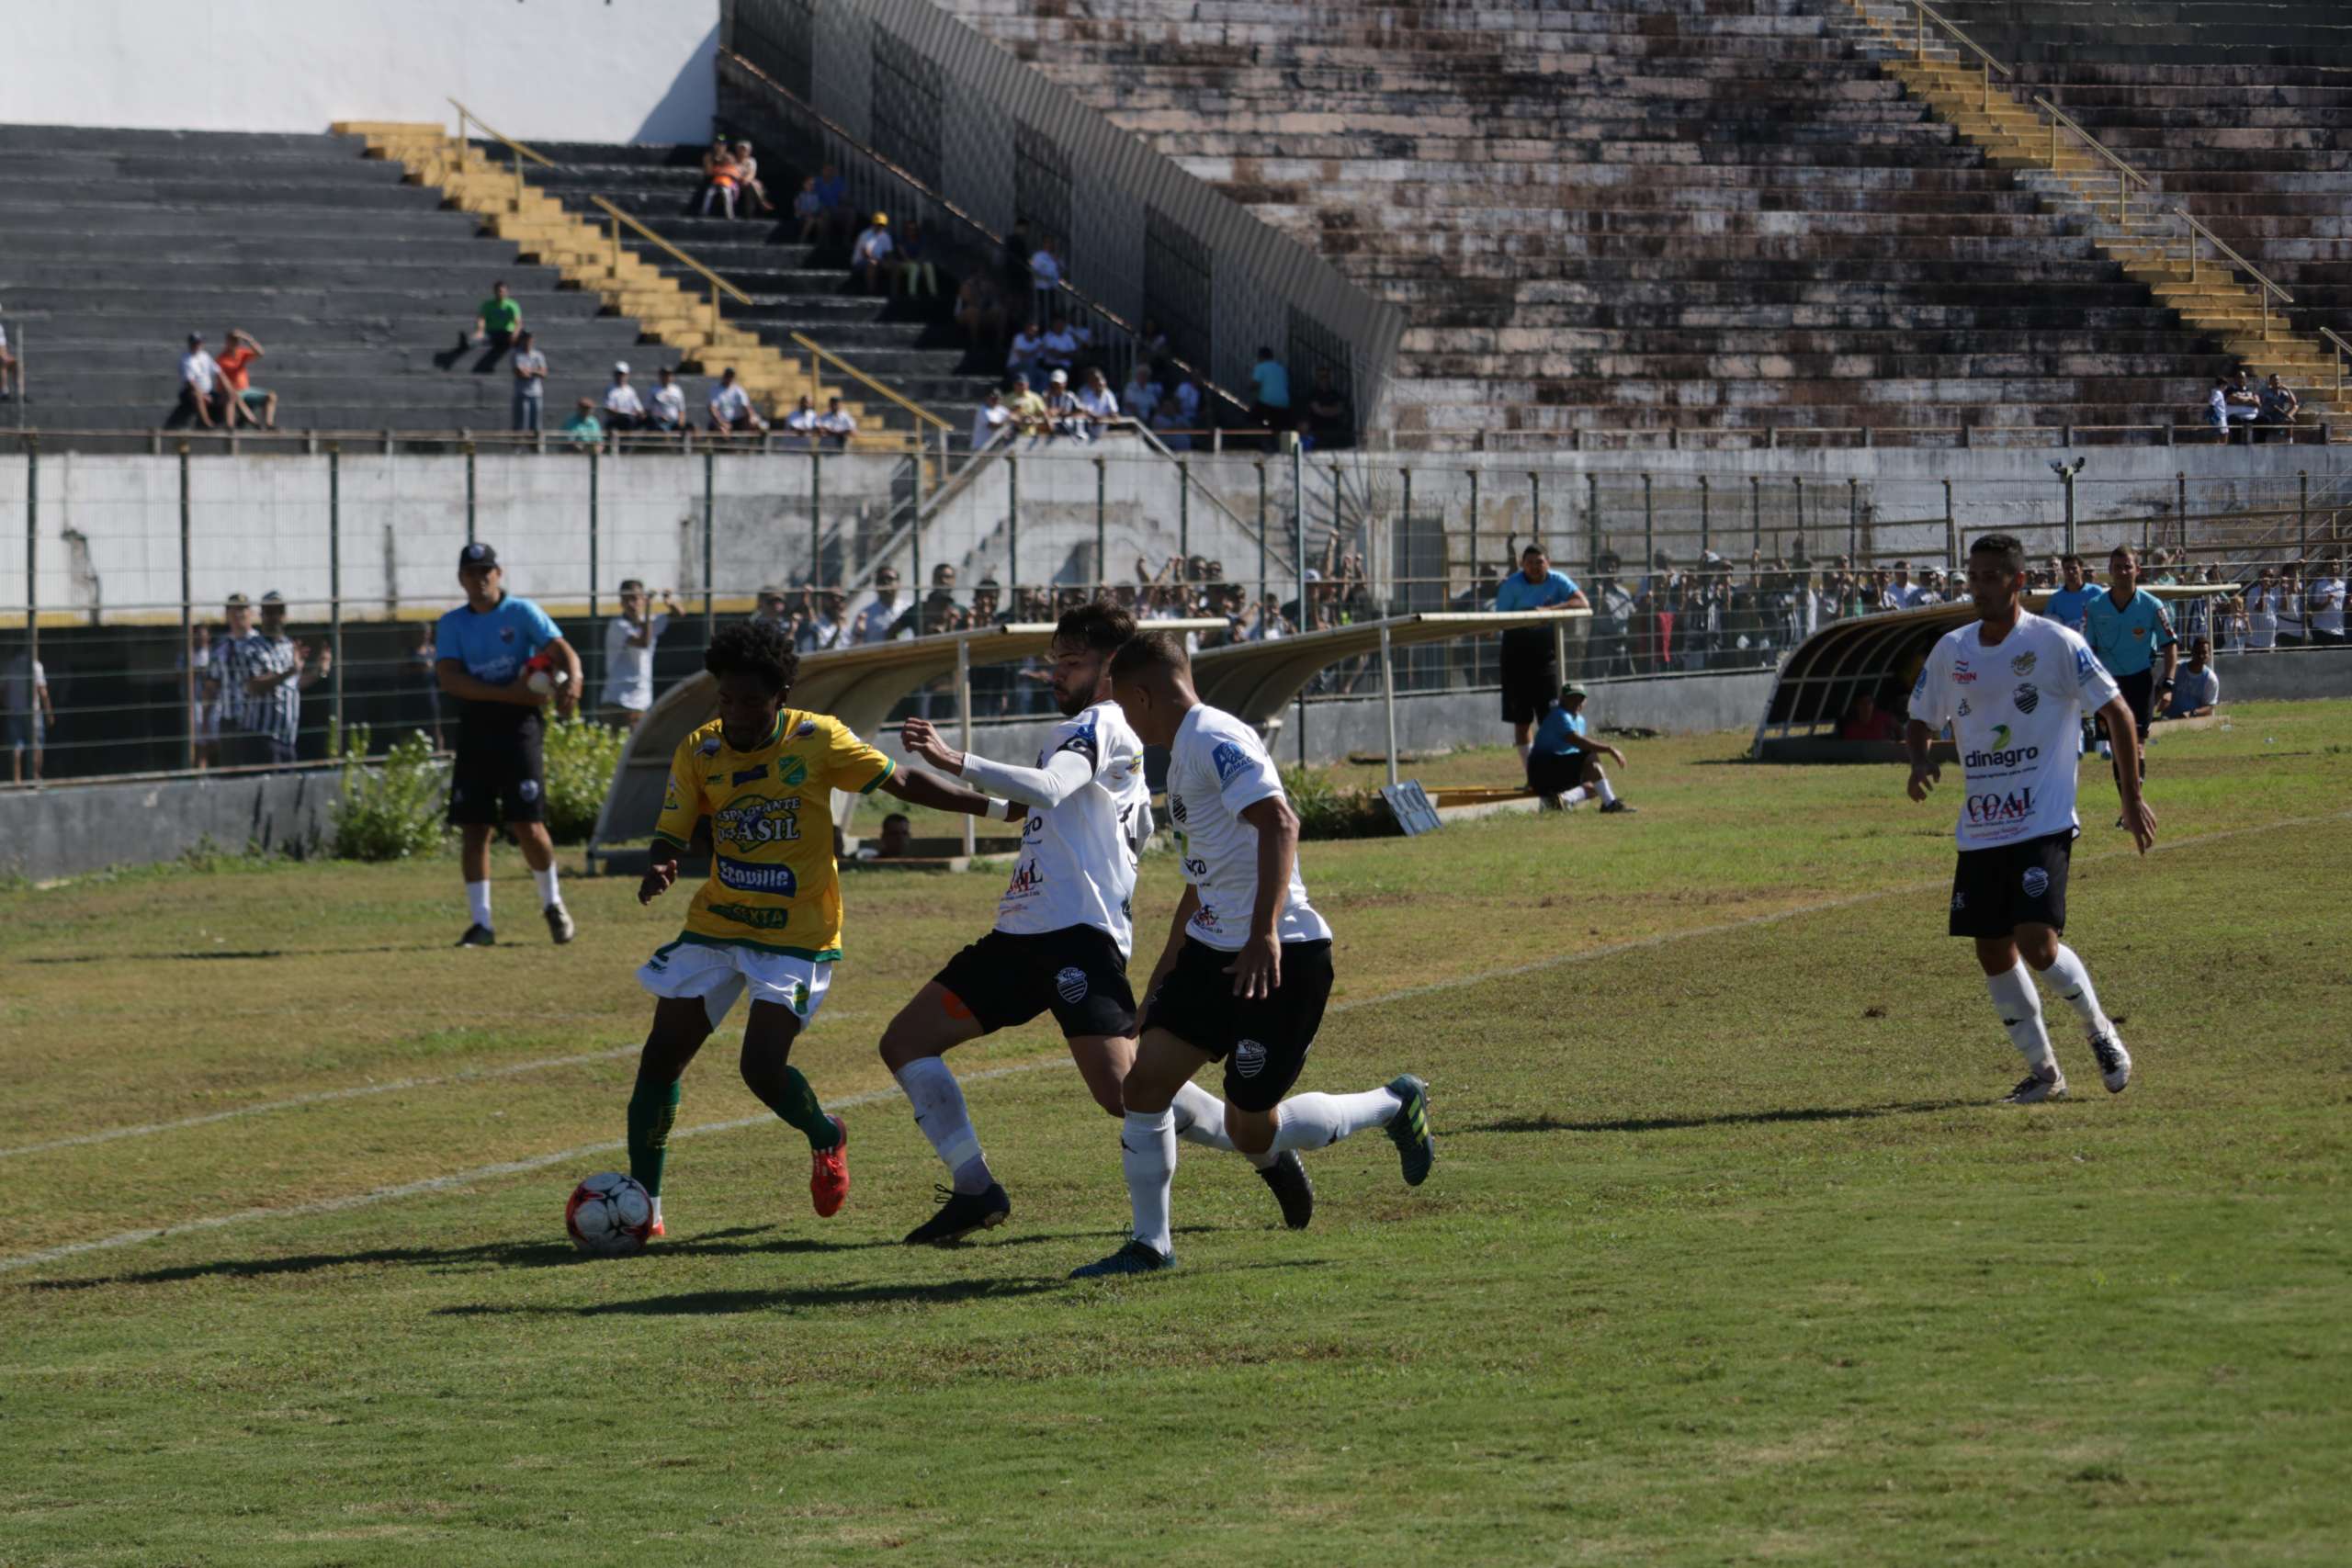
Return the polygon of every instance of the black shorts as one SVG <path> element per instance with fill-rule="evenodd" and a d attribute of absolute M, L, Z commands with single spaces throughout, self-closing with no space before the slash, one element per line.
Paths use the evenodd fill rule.
<path fill-rule="evenodd" d="M 1233 976 L 1224 972 L 1237 955 L 1188 937 L 1175 965 L 1147 1006 L 1144 1029 L 1164 1029 L 1216 1060 L 1225 1061 L 1224 1097 L 1229 1104 L 1256 1113 L 1272 1110 L 1295 1085 L 1319 1025 L 1332 985 L 1331 944 L 1329 940 L 1283 944 L 1281 984 L 1270 998 L 1251 1000 L 1233 995 Z"/>
<path fill-rule="evenodd" d="M 1538 722 L 1558 696 L 1560 680 L 1555 635 L 1549 626 L 1521 626 L 1506 631 L 1501 638 L 1500 676 L 1503 721 L 1514 724 Z"/>
<path fill-rule="evenodd" d="M 1578 750 L 1563 753 L 1550 754 L 1530 753 L 1526 769 L 1529 788 L 1542 795 L 1563 794 L 1580 786 L 1588 766 L 1598 761 L 1600 753 Z"/>
<path fill-rule="evenodd" d="M 460 826 L 544 821 L 546 815 L 542 717 L 539 710 L 508 704 L 469 703 L 463 705 L 455 752 L 447 821 Z"/>
<path fill-rule="evenodd" d="M 2018 843 L 1959 852 L 1954 878 L 1949 927 L 1951 936 L 1996 939 L 2010 936 L 2020 924 L 2040 923 L 2062 932 L 2065 923 L 2065 896 L 2075 829 L 2070 829 Z"/>
<path fill-rule="evenodd" d="M 1081 925 L 1037 934 L 1013 934 L 993 931 L 961 951 L 933 978 L 959 999 L 987 1033 L 1022 1025 L 1049 1010 L 1067 1038 L 1134 1034 L 1137 1012 L 1124 958 L 1111 934 L 1096 927 Z"/>
<path fill-rule="evenodd" d="M 2155 676 L 2154 669 L 2114 677 L 2119 690 L 2134 715 L 2138 737 L 2143 742 L 2148 736 L 2154 711 L 2155 686 Z M 2098 726 L 2103 734 L 2105 728 L 2103 719 Z"/>

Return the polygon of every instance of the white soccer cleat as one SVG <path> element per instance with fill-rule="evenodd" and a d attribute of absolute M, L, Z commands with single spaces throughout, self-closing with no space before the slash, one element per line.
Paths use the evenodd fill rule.
<path fill-rule="evenodd" d="M 2104 1032 L 2091 1033 L 2088 1043 L 2100 1068 L 2104 1084 L 2109 1093 L 2121 1093 L 2132 1080 L 2132 1061 L 2118 1032 L 2110 1022 Z"/>
<path fill-rule="evenodd" d="M 2067 1087 L 2063 1072 L 2053 1064 L 2049 1069 L 2030 1073 L 2004 1098 L 2003 1103 L 2017 1105 L 2030 1105 L 2066 1096 Z"/>

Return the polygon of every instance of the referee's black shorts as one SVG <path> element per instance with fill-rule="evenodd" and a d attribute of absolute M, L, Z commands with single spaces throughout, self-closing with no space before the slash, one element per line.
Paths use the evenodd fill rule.
<path fill-rule="evenodd" d="M 2154 670 L 2151 669 L 2114 677 L 2120 692 L 2133 713 L 2138 737 L 2143 742 L 2148 737 L 2154 714 L 2155 685 Z M 2104 734 L 2106 722 L 2102 719 L 2098 723 L 2098 729 Z"/>
<path fill-rule="evenodd" d="M 546 817 L 542 715 L 538 708 L 502 703 L 469 702 L 461 705 L 447 820 L 456 826 L 514 824 L 544 821 Z"/>
<path fill-rule="evenodd" d="M 1500 676 L 1503 721 L 1513 724 L 1539 722 L 1558 695 L 1560 678 L 1555 633 L 1549 626 L 1519 626 L 1502 633 Z"/>

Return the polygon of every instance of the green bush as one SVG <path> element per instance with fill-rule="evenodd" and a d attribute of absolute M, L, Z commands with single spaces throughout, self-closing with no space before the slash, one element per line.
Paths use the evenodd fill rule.
<path fill-rule="evenodd" d="M 1338 785 L 1324 774 L 1296 766 L 1283 771 L 1283 788 L 1300 820 L 1302 840 L 1332 840 L 1397 836 L 1401 831 L 1386 804 L 1375 791 Z"/>
<path fill-rule="evenodd" d="M 570 720 L 551 719 L 547 725 L 544 746 L 548 829 L 559 842 L 582 842 L 591 836 L 628 739 L 627 731 L 583 717 Z"/>
<path fill-rule="evenodd" d="M 367 761 L 370 732 L 361 726 L 341 735 L 344 766 L 341 794 L 332 811 L 332 852 L 337 858 L 366 861 L 399 860 L 433 852 L 443 844 L 445 834 L 446 777 L 434 757 L 429 738 L 418 731 L 395 744 L 379 761 Z"/>

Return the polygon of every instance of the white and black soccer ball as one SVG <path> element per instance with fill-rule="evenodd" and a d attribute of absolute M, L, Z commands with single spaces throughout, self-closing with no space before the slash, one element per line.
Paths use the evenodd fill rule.
<path fill-rule="evenodd" d="M 572 1191 L 565 1209 L 565 1225 L 574 1244 L 582 1251 L 596 1256 L 627 1256 L 643 1248 L 652 1227 L 652 1202 L 644 1187 L 628 1175 L 606 1171 L 583 1179 Z"/>

